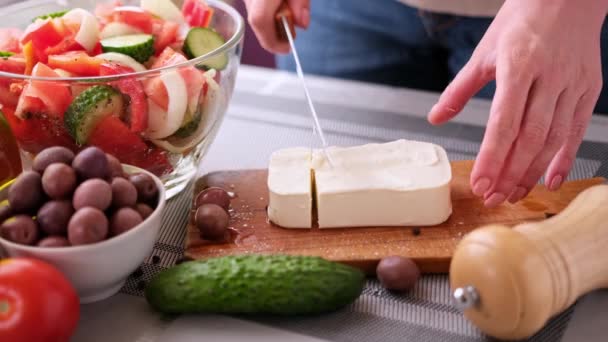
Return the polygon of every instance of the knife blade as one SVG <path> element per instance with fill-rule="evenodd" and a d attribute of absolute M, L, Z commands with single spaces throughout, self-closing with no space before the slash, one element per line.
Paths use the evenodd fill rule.
<path fill-rule="evenodd" d="M 314 124 L 313 134 L 316 132 L 320 138 L 322 146 L 322 150 L 330 166 L 333 168 L 334 164 L 327 150 L 328 146 L 313 102 L 306 82 L 294 41 L 295 31 L 293 24 L 293 16 L 286 2 L 284 2 L 277 13 L 277 19 L 282 24 L 277 27 L 280 39 L 285 39 L 289 42 L 296 66 L 296 71 L 306 97 L 309 109 L 313 118 Z"/>

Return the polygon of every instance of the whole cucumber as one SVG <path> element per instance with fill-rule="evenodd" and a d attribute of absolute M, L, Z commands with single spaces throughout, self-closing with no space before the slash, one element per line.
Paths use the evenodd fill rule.
<path fill-rule="evenodd" d="M 242 256 L 231 256 L 186 262 L 161 272 L 150 282 L 145 291 L 145 296 L 149 304 L 158 311 L 171 314 L 184 313 L 266 314 L 285 315 L 315 314 L 333 311 L 351 303 L 359 297 L 365 284 L 365 274 L 358 269 L 342 264 L 328 261 L 318 257 L 278 255 L 246 255 Z"/>

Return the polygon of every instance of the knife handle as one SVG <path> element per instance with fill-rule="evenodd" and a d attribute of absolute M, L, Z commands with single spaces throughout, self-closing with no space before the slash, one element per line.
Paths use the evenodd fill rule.
<path fill-rule="evenodd" d="M 287 2 L 288 1 L 283 1 L 276 14 L 275 15 L 275 23 L 278 39 L 281 41 L 288 41 L 288 38 L 286 34 L 284 26 L 282 22 L 282 17 L 285 16 L 293 38 L 295 40 L 296 36 L 296 32 L 294 22 L 294 16 L 292 11 Z"/>
<path fill-rule="evenodd" d="M 543 221 L 520 224 L 511 229 L 504 226 L 494 225 L 477 229 L 465 236 L 456 249 L 450 266 L 450 280 L 452 289 L 465 289 L 478 299 L 477 304 L 465 310 L 464 315 L 484 332 L 494 337 L 511 340 L 526 338 L 539 331 L 550 318 L 565 310 L 583 295 L 596 289 L 608 288 L 608 185 L 596 185 L 582 192 L 559 214 Z"/>

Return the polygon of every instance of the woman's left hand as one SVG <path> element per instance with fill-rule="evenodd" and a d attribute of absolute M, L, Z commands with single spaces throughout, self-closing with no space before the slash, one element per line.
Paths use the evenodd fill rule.
<path fill-rule="evenodd" d="M 471 186 L 476 196 L 483 196 L 486 206 L 494 207 L 506 201 L 516 202 L 525 197 L 546 171 L 546 184 L 550 190 L 557 190 L 569 174 L 602 88 L 602 76 L 600 54 L 600 32 L 608 7 L 607 0 L 508 0 L 504 4 L 468 62 L 445 90 L 429 114 L 431 124 L 441 124 L 455 117 L 478 91 L 491 81 L 496 79 L 496 89 L 484 138 L 471 175 Z"/>

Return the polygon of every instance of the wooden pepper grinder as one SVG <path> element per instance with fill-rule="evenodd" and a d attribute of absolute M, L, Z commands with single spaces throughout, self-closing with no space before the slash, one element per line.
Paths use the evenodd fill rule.
<path fill-rule="evenodd" d="M 457 246 L 450 267 L 450 283 L 456 305 L 464 311 L 464 316 L 486 334 L 499 339 L 520 339 L 530 337 L 541 329 L 549 319 L 565 310 L 581 296 L 595 289 L 608 288 L 608 185 L 597 185 L 584 191 L 576 197 L 564 211 L 541 222 L 534 222 L 518 225 L 511 229 L 504 226 L 488 226 L 469 233 Z"/>

